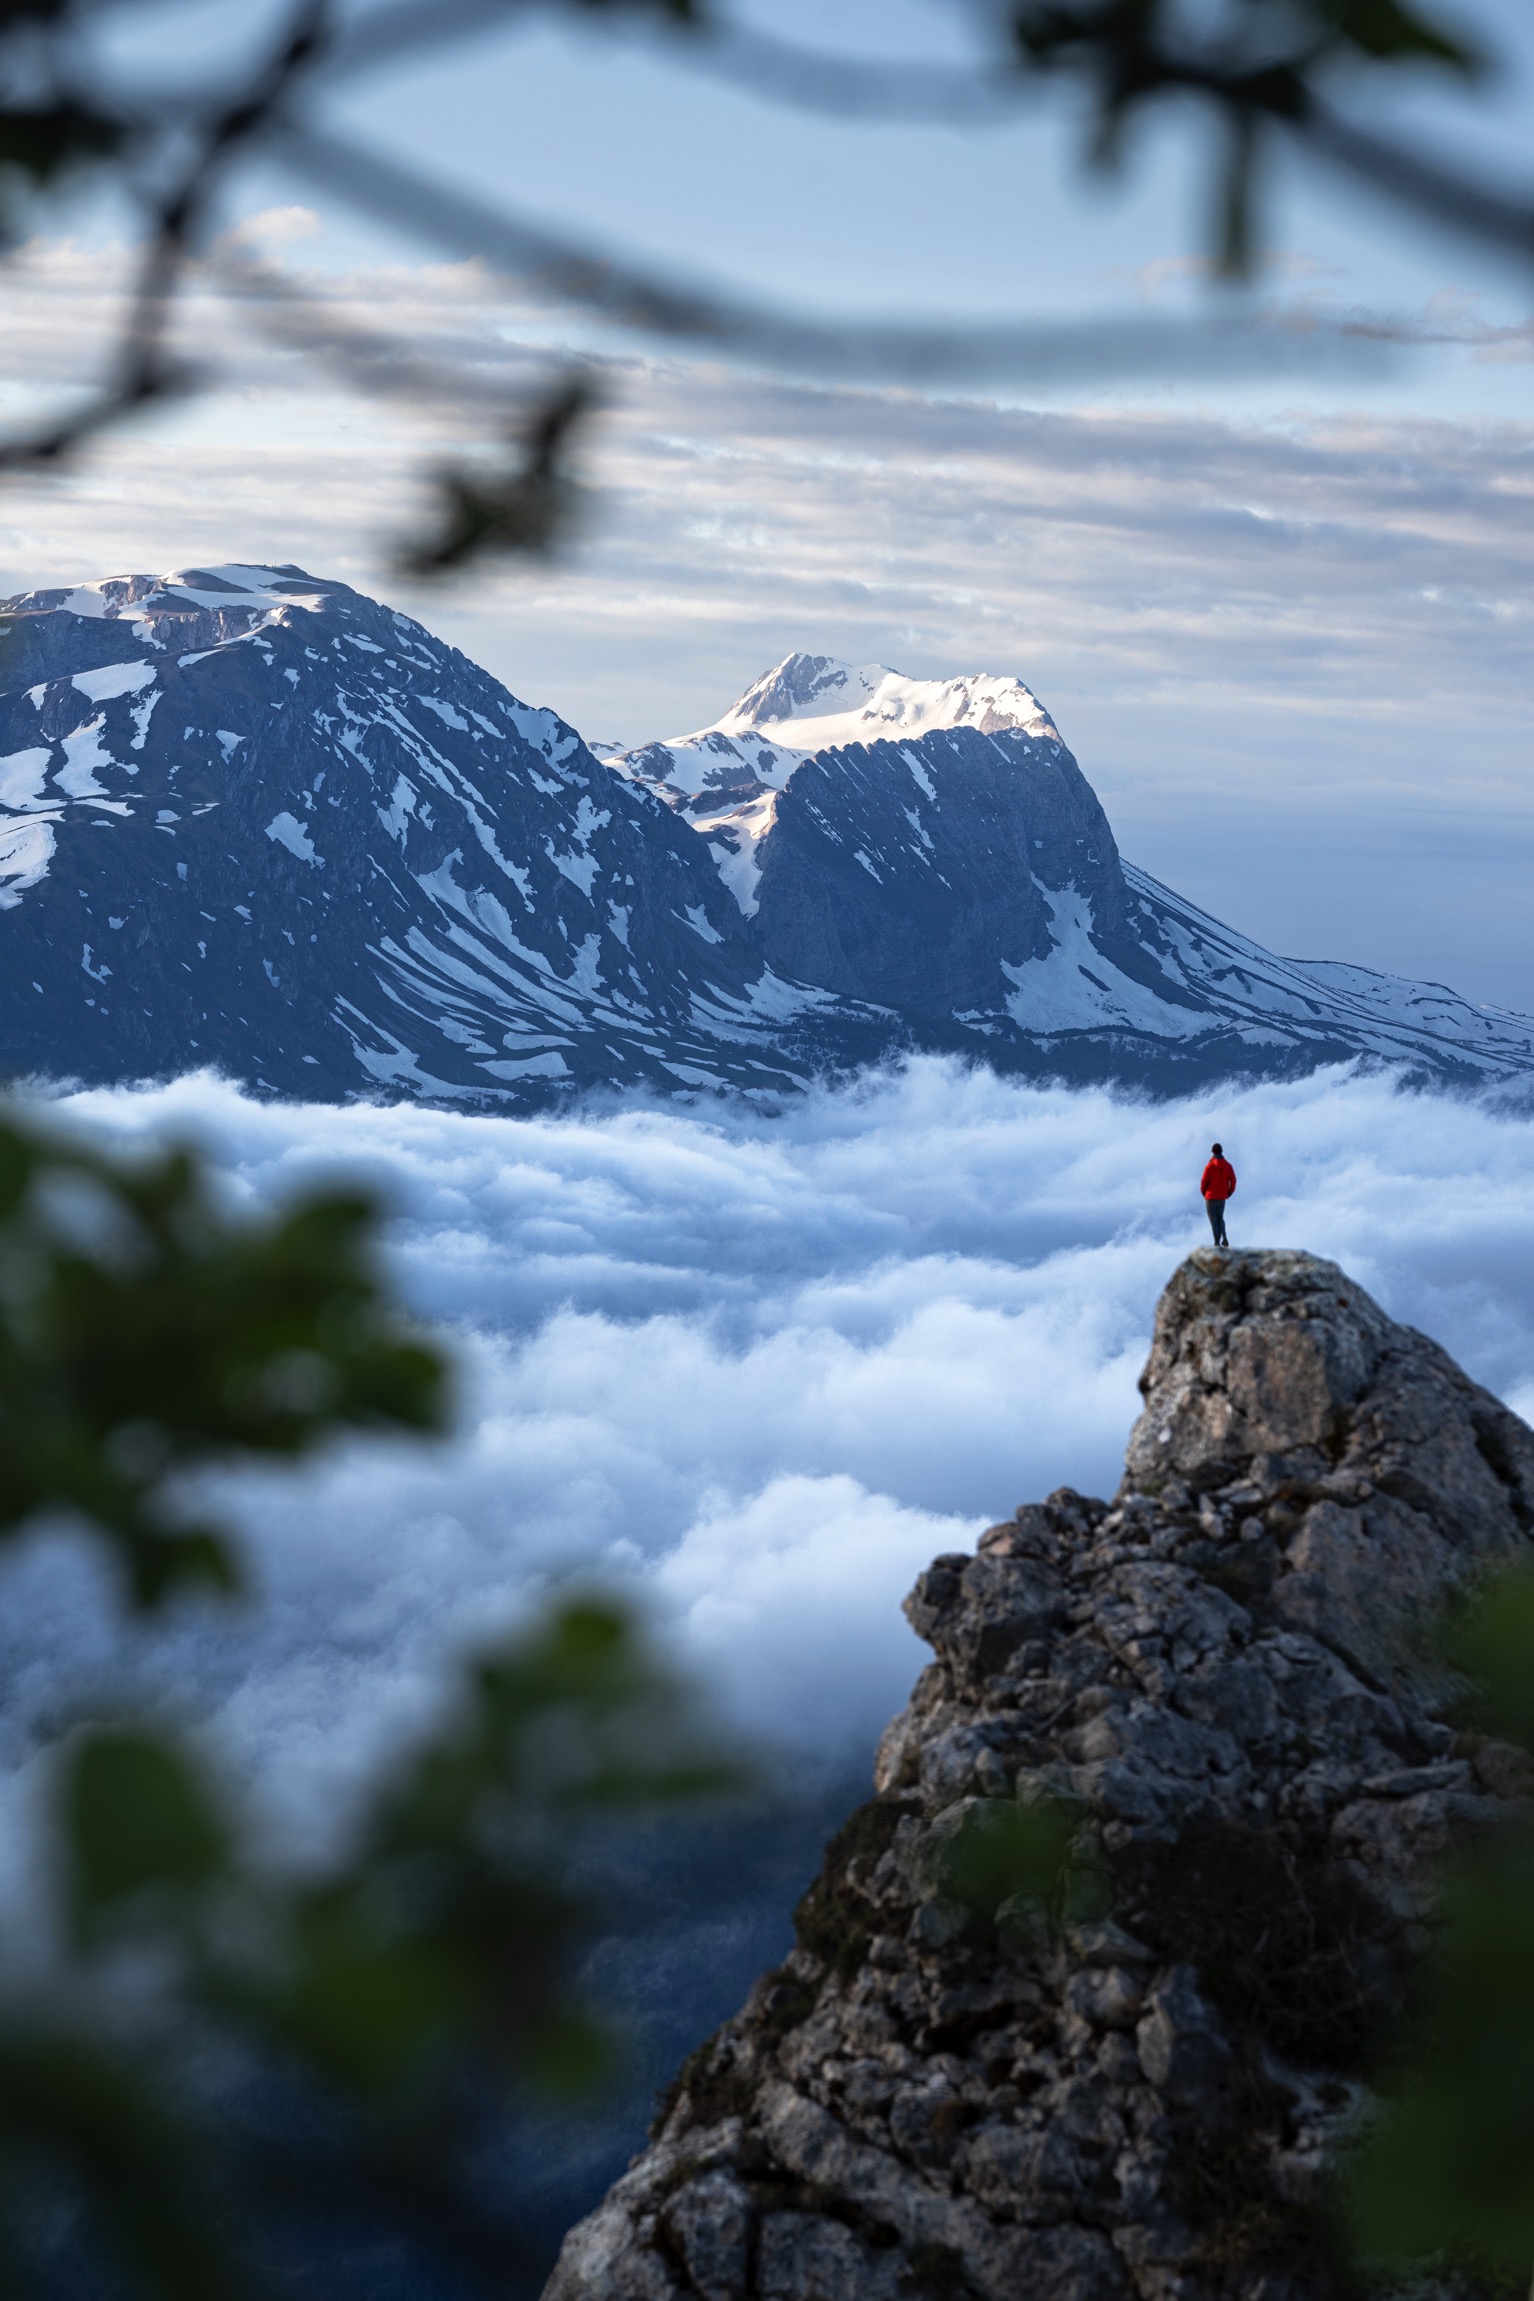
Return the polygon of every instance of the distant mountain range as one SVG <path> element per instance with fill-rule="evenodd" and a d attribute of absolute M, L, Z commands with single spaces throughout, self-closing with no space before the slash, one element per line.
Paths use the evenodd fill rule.
<path fill-rule="evenodd" d="M 929 682 L 798 653 L 764 676 L 712 727 L 661 742 L 596 750 L 402 615 L 296 568 L 230 566 L 21 594 L 0 606 L 0 950 L 6 958 L 0 1072 L 105 1083 L 211 1064 L 267 1090 L 324 1098 L 384 1093 L 527 1107 L 593 1087 L 783 1095 L 814 1078 L 918 1048 L 969 1054 L 1005 1071 L 1179 1090 L 1219 1076 L 1288 1074 L 1356 1055 L 1400 1064 L 1419 1078 L 1481 1083 L 1534 1072 L 1534 1021 L 1358 967 L 1277 959 L 1122 861 L 1102 809 L 1047 712 L 1018 678 L 976 675 Z"/>

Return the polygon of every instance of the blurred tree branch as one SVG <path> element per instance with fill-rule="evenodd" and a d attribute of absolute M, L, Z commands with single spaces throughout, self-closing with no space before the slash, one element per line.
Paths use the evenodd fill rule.
<path fill-rule="evenodd" d="M 837 327 L 679 285 L 432 183 L 388 153 L 329 131 L 318 116 L 327 92 L 378 71 L 533 18 L 532 0 L 383 0 L 346 10 L 335 0 L 303 0 L 281 39 L 241 86 L 127 96 L 92 59 L 89 29 L 124 0 L 5 0 L 0 7 L 0 176 L 11 183 L 11 230 L 46 189 L 89 170 L 123 184 L 146 218 L 140 280 L 109 375 L 79 409 L 0 446 L 0 469 L 57 461 L 146 403 L 196 385 L 168 348 L 177 300 L 208 238 L 211 211 L 237 162 L 260 151 L 377 217 L 459 252 L 474 250 L 523 287 L 619 326 L 774 365 L 915 381 L 1036 368 L 1053 343 L 1049 328 Z M 1534 255 L 1534 199 L 1380 132 L 1356 109 L 1387 76 L 1426 68 L 1467 80 L 1486 74 L 1486 59 L 1446 18 L 1404 0 L 1010 0 L 977 19 L 992 32 L 990 53 L 970 69 L 805 49 L 740 23 L 723 0 L 561 0 L 567 14 L 651 24 L 677 62 L 823 116 L 1001 127 L 1066 79 L 1087 92 L 1093 120 L 1088 153 L 1098 166 L 1120 162 L 1128 128 L 1152 107 L 1193 103 L 1223 124 L 1225 153 L 1211 205 L 1218 266 L 1232 277 L 1250 268 L 1261 224 L 1255 206 L 1263 151 L 1280 134 L 1317 162 L 1365 181 L 1404 212 L 1515 255 Z M 458 565 L 484 549 L 545 549 L 575 497 L 570 465 L 596 400 L 561 367 L 545 388 L 501 409 L 492 430 L 511 450 L 493 483 L 456 466 L 441 476 L 438 532 L 406 553 L 418 573 Z M 1171 354 L 1154 327 L 1128 331 L 1122 354 L 1154 372 Z M 1221 330 L 1184 323 L 1184 367 L 1219 349 Z M 345 342 L 329 345 L 323 311 L 309 310 L 308 347 L 346 367 Z M 412 370 L 408 346 L 397 346 L 398 389 Z"/>

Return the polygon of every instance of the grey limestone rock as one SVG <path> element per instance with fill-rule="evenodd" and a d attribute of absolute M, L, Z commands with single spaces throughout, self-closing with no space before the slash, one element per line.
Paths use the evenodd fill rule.
<path fill-rule="evenodd" d="M 882 1740 L 872 1799 L 842 1827 L 796 1917 L 799 1946 L 678 2074 L 647 2150 L 566 2243 L 546 2301 L 878 2301 L 927 2296 L 976 2301 L 1318 2301 L 1338 2287 L 1316 2206 L 1341 2136 L 1366 2101 L 1370 2057 L 1428 1933 L 1437 1857 L 1466 1833 L 1493 1825 L 1531 1785 L 1523 1752 L 1455 1735 L 1426 1628 L 1442 1598 L 1482 1567 L 1522 1548 L 1534 1527 L 1534 1434 L 1424 1336 L 1394 1323 L 1334 1265 L 1296 1252 L 1200 1253 L 1180 1267 L 1163 1297 L 1122 1485 L 1112 1505 L 1063 1490 L 988 1531 L 975 1554 L 942 1556 L 919 1580 L 906 1611 L 937 1657 Z M 1056 1882 L 1009 1890 L 998 1851 L 1039 1812 L 1061 1817 Z M 953 1866 L 961 1844 L 983 1857 L 965 1886 Z"/>

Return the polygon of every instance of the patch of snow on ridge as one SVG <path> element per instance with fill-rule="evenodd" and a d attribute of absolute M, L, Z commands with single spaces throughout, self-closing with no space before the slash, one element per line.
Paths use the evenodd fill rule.
<path fill-rule="evenodd" d="M 1177 1006 L 1159 998 L 1149 987 L 1123 974 L 1092 942 L 1093 912 L 1090 898 L 1073 887 L 1050 891 L 1052 949 L 1046 957 L 1029 959 L 1018 966 L 1001 961 L 1002 973 L 1017 987 L 1005 1003 L 1017 1026 L 1033 1034 L 1117 1026 L 1167 1037 L 1194 1037 L 1210 1028 L 1209 1014 Z"/>
<path fill-rule="evenodd" d="M 323 858 L 319 856 L 307 831 L 289 811 L 281 811 L 266 827 L 266 836 L 284 846 L 298 859 L 310 864 L 319 863 L 323 868 Z"/>
<path fill-rule="evenodd" d="M 1058 732 L 1048 713 L 1018 677 L 973 673 L 940 680 L 913 679 L 882 665 L 850 666 L 828 658 L 794 654 L 754 684 L 714 726 L 728 736 L 791 727 L 793 747 L 806 754 L 853 744 L 863 744 L 963 726 L 984 734 L 1015 730 L 1058 742 Z"/>
<path fill-rule="evenodd" d="M 10 808 L 30 809 L 45 802 L 43 784 L 52 756 L 51 748 L 34 746 L 0 758 L 0 805 Z"/>
<path fill-rule="evenodd" d="M 719 874 L 744 916 L 754 916 L 759 908 L 757 891 L 762 873 L 756 855 L 761 842 L 775 824 L 778 793 L 770 789 L 758 798 L 713 816 L 695 817 L 697 830 L 711 838 Z"/>
<path fill-rule="evenodd" d="M 30 818 L 0 827 L 0 909 L 13 909 L 20 903 L 23 893 L 45 879 L 55 849 L 56 839 L 51 818 Z"/>
<path fill-rule="evenodd" d="M 156 668 L 152 663 L 137 660 L 113 665 L 103 666 L 73 675 L 71 683 L 75 690 L 93 702 L 102 702 L 137 692 L 157 678 Z"/>
<path fill-rule="evenodd" d="M 105 745 L 105 721 L 98 716 L 62 740 L 66 764 L 56 771 L 53 779 L 57 788 L 78 799 L 98 799 L 107 797 L 106 789 L 96 778 L 95 769 L 114 763 Z"/>
<path fill-rule="evenodd" d="M 209 608 L 253 608 L 271 612 L 290 606 L 312 613 L 322 613 L 328 597 L 323 589 L 304 594 L 287 590 L 281 578 L 313 584 L 313 580 L 295 568 L 233 564 L 173 571 L 159 579 L 157 596 L 169 595 Z"/>
<path fill-rule="evenodd" d="M 51 587 L 21 593 L 4 603 L 10 608 L 31 611 L 46 609 L 93 620 L 112 619 L 125 623 L 140 643 L 158 650 L 164 642 L 155 625 L 155 611 L 188 607 L 243 611 L 257 627 L 279 620 L 287 609 L 322 614 L 331 598 L 331 588 L 296 567 L 262 567 L 233 564 L 215 567 L 178 569 L 158 576 L 143 574 L 98 578 L 71 588 Z M 127 689 L 87 690 L 97 701 Z"/>
<path fill-rule="evenodd" d="M 1040 739 L 1060 741 L 1053 719 L 1018 677 L 973 673 L 940 680 L 911 679 L 882 665 L 852 666 L 802 653 L 792 655 L 752 685 L 719 720 L 700 730 L 623 750 L 603 745 L 603 761 L 630 778 L 668 787 L 667 796 L 715 793 L 744 770 L 758 783 L 782 790 L 804 759 L 824 750 L 896 739 L 917 739 L 931 731 L 967 727 L 981 733 L 1020 732 Z"/>

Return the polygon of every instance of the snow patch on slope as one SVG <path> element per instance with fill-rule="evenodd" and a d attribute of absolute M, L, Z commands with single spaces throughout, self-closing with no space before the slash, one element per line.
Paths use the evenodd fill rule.
<path fill-rule="evenodd" d="M 51 818 L 34 817 L 18 823 L 0 825 L 0 909 L 12 909 L 19 904 L 24 893 L 44 880 L 55 850 L 56 840 Z"/>
<path fill-rule="evenodd" d="M 1048 891 L 1053 949 L 1045 956 L 1014 965 L 1002 960 L 1001 972 L 1017 987 L 1006 1001 L 1007 1010 L 1020 1029 L 1041 1034 L 1110 1027 L 1147 1031 L 1162 1037 L 1194 1038 L 1210 1029 L 1210 1016 L 1162 1001 L 1149 987 L 1127 976 L 1104 957 L 1092 939 L 1093 913 L 1090 899 L 1074 887 Z"/>
<path fill-rule="evenodd" d="M 285 847 L 298 859 L 306 863 L 323 865 L 323 858 L 319 856 L 307 831 L 289 810 L 278 813 L 266 827 L 266 836 Z"/>

